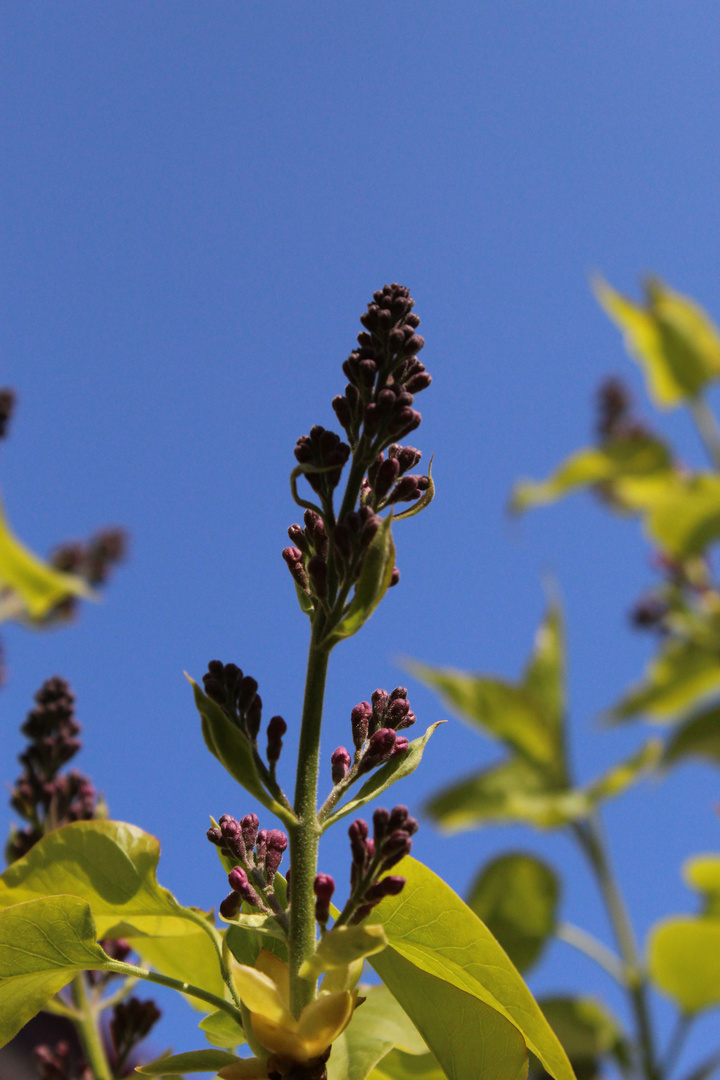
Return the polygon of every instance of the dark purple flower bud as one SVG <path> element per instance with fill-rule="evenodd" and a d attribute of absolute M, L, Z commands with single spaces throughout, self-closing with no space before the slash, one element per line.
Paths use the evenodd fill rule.
<path fill-rule="evenodd" d="M 410 837 L 404 829 L 397 829 L 384 841 L 382 855 L 382 865 L 385 870 L 389 869 L 411 852 L 412 842 Z"/>
<path fill-rule="evenodd" d="M 396 586 L 400 580 L 400 572 L 398 567 L 394 566 L 391 576 L 389 584 L 389 588 Z"/>
<path fill-rule="evenodd" d="M 206 832 L 207 839 L 216 846 L 223 846 L 223 841 L 222 833 L 219 828 L 211 827 Z"/>
<path fill-rule="evenodd" d="M 377 365 L 375 361 L 371 359 L 361 359 L 357 365 L 357 369 L 360 385 L 370 388 L 373 386 L 377 369 Z"/>
<path fill-rule="evenodd" d="M 8 388 L 3 388 L 0 392 L 0 440 L 6 437 L 8 427 L 14 408 L 16 399 L 14 391 Z"/>
<path fill-rule="evenodd" d="M 406 380 L 404 384 L 405 388 L 409 393 L 416 394 L 429 387 L 432 381 L 431 375 L 427 372 L 419 372 Z"/>
<path fill-rule="evenodd" d="M 413 468 L 420 462 L 422 455 L 420 451 L 412 447 L 398 447 L 397 458 L 400 468 L 400 475 L 406 473 L 409 469 Z"/>
<path fill-rule="evenodd" d="M 363 819 L 358 819 L 350 825 L 348 831 L 353 859 L 353 862 L 360 866 L 364 865 L 367 854 L 367 841 L 369 832 L 367 823 Z"/>
<path fill-rule="evenodd" d="M 379 414 L 385 417 L 389 415 L 394 409 L 396 402 L 396 396 L 392 389 L 386 388 L 378 393 L 376 400 Z"/>
<path fill-rule="evenodd" d="M 245 713 L 252 703 L 256 695 L 258 688 L 258 682 L 250 676 L 246 676 L 241 679 L 238 691 L 238 706 L 241 712 Z"/>
<path fill-rule="evenodd" d="M 357 750 L 361 749 L 368 736 L 369 726 L 370 720 L 373 715 L 373 707 L 368 701 L 363 701 L 354 707 L 351 713 L 351 721 L 353 742 Z"/>
<path fill-rule="evenodd" d="M 347 431 L 351 428 L 352 422 L 352 416 L 350 407 L 346 397 L 342 395 L 338 395 L 332 399 L 332 406 L 339 421 L 342 427 Z"/>
<path fill-rule="evenodd" d="M 374 490 L 377 497 L 382 498 L 388 493 L 395 482 L 400 472 L 400 466 L 397 459 L 388 457 L 381 465 L 378 470 L 376 478 L 374 482 Z"/>
<path fill-rule="evenodd" d="M 380 846 L 388 830 L 390 815 L 389 811 L 384 808 L 377 808 L 373 814 L 373 835 L 376 848 Z"/>
<path fill-rule="evenodd" d="M 406 879 L 398 876 L 387 876 L 370 886 L 363 899 L 368 903 L 376 904 L 386 897 L 399 895 L 406 883 Z"/>
<path fill-rule="evenodd" d="M 309 549 L 304 531 L 301 525 L 294 523 L 288 529 L 288 535 L 293 545 L 304 555 L 309 555 Z"/>
<path fill-rule="evenodd" d="M 372 903 L 360 905 L 350 920 L 350 925 L 356 925 L 363 921 L 376 905 Z"/>
<path fill-rule="evenodd" d="M 286 563 L 296 583 L 301 590 L 308 591 L 308 578 L 304 567 L 303 552 L 297 547 L 288 547 L 282 550 L 282 556 Z"/>
<path fill-rule="evenodd" d="M 262 700 L 259 694 L 256 694 L 252 700 L 247 710 L 245 717 L 245 725 L 248 736 L 253 742 L 256 741 L 261 725 Z"/>
<path fill-rule="evenodd" d="M 278 851 L 282 854 L 287 849 L 288 843 L 288 837 L 281 829 L 272 829 L 267 831 L 266 836 L 266 843 L 268 850 L 272 849 Z"/>
<path fill-rule="evenodd" d="M 334 529 L 332 537 L 334 547 L 343 559 L 349 558 L 352 553 L 352 545 L 349 532 L 347 528 L 344 524 L 337 524 Z"/>
<path fill-rule="evenodd" d="M 395 726 L 395 730 L 398 731 L 408 728 L 416 723 L 417 718 L 415 714 L 412 710 L 409 710 L 401 721 Z"/>
<path fill-rule="evenodd" d="M 334 879 L 329 875 L 320 873 L 315 876 L 313 889 L 316 897 L 315 912 L 315 916 L 318 923 L 323 926 L 327 923 L 330 913 L 330 905 L 333 894 L 335 890 L 335 884 Z"/>
<path fill-rule="evenodd" d="M 270 764 L 277 762 L 281 753 L 283 742 L 283 737 L 286 733 L 287 729 L 287 724 L 281 716 L 277 715 L 272 717 L 268 724 L 267 731 L 267 759 Z"/>
<path fill-rule="evenodd" d="M 248 852 L 252 851 L 255 846 L 259 827 L 259 819 L 253 812 L 244 816 L 240 821 L 244 844 Z"/>
<path fill-rule="evenodd" d="M 377 429 L 379 419 L 377 405 L 372 402 L 365 406 L 363 417 L 366 430 L 369 434 L 374 433 Z"/>
<path fill-rule="evenodd" d="M 406 355 L 413 355 L 418 353 L 425 345 L 425 340 L 420 334 L 413 334 L 405 343 L 404 351 Z"/>
<path fill-rule="evenodd" d="M 376 689 L 372 695 L 372 719 L 371 730 L 376 730 L 383 725 L 385 710 L 389 702 L 389 696 L 384 689 Z"/>
<path fill-rule="evenodd" d="M 208 663 L 208 673 L 219 680 L 224 680 L 225 666 L 220 660 L 213 660 Z"/>
<path fill-rule="evenodd" d="M 396 328 L 391 330 L 388 336 L 388 343 L 393 352 L 398 352 L 402 350 L 404 345 L 405 339 L 402 329 Z"/>
<path fill-rule="evenodd" d="M 325 597 L 327 593 L 327 579 L 328 569 L 326 560 L 321 555 L 314 555 L 309 559 L 307 568 L 312 588 L 316 596 L 321 599 Z"/>
<path fill-rule="evenodd" d="M 263 829 L 257 833 L 256 848 L 256 861 L 258 865 L 263 865 L 267 851 L 267 830 Z"/>
<path fill-rule="evenodd" d="M 226 700 L 226 694 L 223 684 L 217 679 L 206 673 L 202 679 L 205 693 L 207 697 L 219 704 L 224 704 Z"/>
<path fill-rule="evenodd" d="M 395 757 L 403 753 L 408 749 L 409 743 L 408 739 L 403 736 L 397 736 L 392 752 L 391 757 Z"/>
<path fill-rule="evenodd" d="M 397 739 L 395 731 L 386 727 L 378 730 L 371 737 L 364 754 L 359 763 L 358 770 L 360 774 L 364 773 L 388 761 L 392 755 Z"/>
<path fill-rule="evenodd" d="M 358 535 L 360 528 L 360 517 L 356 511 L 350 511 L 345 517 L 344 522 L 349 531 L 353 535 Z"/>
<path fill-rule="evenodd" d="M 391 812 L 389 826 L 390 832 L 403 827 L 409 816 L 409 811 L 407 806 L 401 804 L 396 806 L 395 806 Z"/>
<path fill-rule="evenodd" d="M 393 418 L 390 424 L 390 431 L 395 437 L 399 438 L 408 434 L 419 426 L 421 422 L 421 414 L 408 406 L 401 408 Z"/>
<path fill-rule="evenodd" d="M 270 885 L 281 863 L 283 854 L 287 847 L 288 843 L 288 839 L 285 833 L 276 829 L 268 831 L 266 845 L 267 847 L 265 859 L 265 873 L 266 879 Z"/>
<path fill-rule="evenodd" d="M 246 871 L 241 867 L 238 866 L 233 869 L 228 876 L 228 881 L 232 890 L 238 894 L 242 900 L 254 906 L 262 907 L 262 903 L 258 895 L 249 882 Z"/>
<path fill-rule="evenodd" d="M 389 497 L 389 502 L 402 502 L 415 501 L 420 497 L 421 491 L 427 489 L 427 483 L 422 486 L 420 481 L 427 479 L 413 474 L 408 474 L 400 479 L 393 489 Z"/>
<path fill-rule="evenodd" d="M 233 919 L 239 914 L 242 904 L 242 896 L 237 892 L 233 891 L 223 900 L 219 906 L 220 915 L 225 919 Z"/>
<path fill-rule="evenodd" d="M 338 784 L 346 775 L 350 767 L 352 759 L 346 748 L 340 745 L 331 755 L 332 779 L 333 784 Z"/>
<path fill-rule="evenodd" d="M 386 726 L 396 729 L 398 725 L 405 717 L 410 710 L 410 705 L 405 697 L 393 697 L 392 694 L 387 708 L 385 711 L 385 722 Z M 401 688 L 405 694 L 405 689 Z"/>
<path fill-rule="evenodd" d="M 400 686 L 398 686 L 391 691 L 389 697 L 390 703 L 400 699 L 407 699 L 408 693 L 407 688 Z"/>
<path fill-rule="evenodd" d="M 415 329 L 420 325 L 420 321 L 419 317 L 415 314 L 408 314 L 405 320 L 406 325 L 413 329 Z"/>

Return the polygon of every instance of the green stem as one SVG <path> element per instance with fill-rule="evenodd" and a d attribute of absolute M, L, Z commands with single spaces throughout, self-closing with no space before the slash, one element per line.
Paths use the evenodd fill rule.
<path fill-rule="evenodd" d="M 314 952 L 316 940 L 315 901 L 313 886 L 316 873 L 320 830 L 316 818 L 317 788 L 321 724 L 329 650 L 319 646 L 325 630 L 324 620 L 318 613 L 315 618 L 309 649 L 298 758 L 294 808 L 298 821 L 289 831 L 290 837 L 291 891 L 289 951 L 291 1006 L 296 1017 L 314 997 L 315 987 L 313 981 L 300 978 L 299 970 L 305 960 Z"/>
<path fill-rule="evenodd" d="M 107 965 L 104 970 L 113 971 L 121 975 L 132 976 L 170 988 L 203 1001 L 210 1005 L 215 1009 L 225 1011 L 242 1027 L 242 1021 L 240 1009 L 226 1000 L 193 984 L 181 981 L 144 968 L 122 962 L 114 962 Z"/>
<path fill-rule="evenodd" d="M 646 1080 L 660 1080 L 660 1072 L 655 1059 L 655 1046 L 647 998 L 647 981 L 641 962 L 632 926 L 622 897 L 610 866 L 604 841 L 597 818 L 593 816 L 576 824 L 573 831 L 592 868 L 602 894 L 625 967 L 625 976 L 628 994 L 637 1025 L 638 1045 L 642 1068 Z"/>
<path fill-rule="evenodd" d="M 592 959 L 614 978 L 621 986 L 627 987 L 624 964 L 616 954 L 592 935 L 580 927 L 567 922 L 560 922 L 555 929 L 555 937 L 580 951 Z"/>
<path fill-rule="evenodd" d="M 77 1009 L 77 1014 L 74 1020 L 87 1062 L 90 1067 L 94 1080 L 112 1080 L 112 1073 L 106 1056 L 97 1021 L 98 1013 L 92 1006 L 88 998 L 84 974 L 80 973 L 73 981 L 71 985 L 72 996 Z"/>
<path fill-rule="evenodd" d="M 714 415 L 703 396 L 698 396 L 689 400 L 689 408 L 709 458 L 716 469 L 720 471 L 720 428 Z"/>
<path fill-rule="evenodd" d="M 230 955 L 226 945 L 225 937 L 221 935 L 211 923 L 200 912 L 189 912 L 188 917 L 207 933 L 211 940 L 217 957 L 223 979 L 237 1008 L 240 1009 L 241 1002 L 232 978 L 229 960 Z"/>
<path fill-rule="evenodd" d="M 668 1076 L 675 1066 L 684 1045 L 694 1019 L 692 1015 L 683 1013 L 678 1018 L 674 1029 L 671 1035 L 662 1063 L 662 1071 L 663 1075 Z"/>

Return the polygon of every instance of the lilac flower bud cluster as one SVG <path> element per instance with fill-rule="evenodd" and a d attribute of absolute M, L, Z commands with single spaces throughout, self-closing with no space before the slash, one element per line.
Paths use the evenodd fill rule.
<path fill-rule="evenodd" d="M 38 1080 L 93 1080 L 92 1072 L 87 1064 L 66 1041 L 59 1041 L 53 1048 L 44 1044 L 36 1045 L 33 1052 L 38 1068 Z"/>
<path fill-rule="evenodd" d="M 138 1045 L 144 1040 L 161 1017 L 161 1013 L 153 1000 L 141 1000 L 133 996 L 115 1005 L 110 1023 L 110 1031 L 113 1047 L 113 1072 L 116 1077 L 127 1075 L 126 1067 Z"/>
<path fill-rule="evenodd" d="M 311 466 L 328 471 L 306 473 L 309 484 L 322 499 L 326 500 L 330 498 L 341 477 L 342 470 L 350 455 L 350 448 L 337 434 L 318 425 L 314 425 L 308 435 L 301 436 L 297 441 L 294 453 L 299 465 Z"/>
<path fill-rule="evenodd" d="M 258 816 L 251 812 L 239 821 L 230 815 L 221 815 L 217 826 L 208 829 L 206 834 L 209 841 L 219 848 L 222 855 L 236 863 L 228 876 L 228 882 L 232 891 L 220 905 L 220 913 L 224 918 L 231 919 L 238 915 L 243 901 L 262 911 L 269 911 L 253 883 L 264 893 L 272 891 L 274 879 L 288 845 L 288 839 L 285 833 L 278 829 L 260 830 Z"/>
<path fill-rule="evenodd" d="M 351 885 L 351 895 L 343 915 L 344 920 L 352 924 L 360 922 L 384 897 L 398 895 L 406 882 L 404 878 L 387 874 L 402 858 L 410 853 L 412 845 L 412 836 L 417 832 L 418 824 L 410 815 L 406 806 L 397 806 L 391 811 L 379 807 L 373 815 L 373 834 L 370 838 L 368 824 L 362 819 L 355 820 L 348 830 L 352 854 Z"/>
<path fill-rule="evenodd" d="M 11 806 L 29 824 L 29 828 L 14 831 L 9 841 L 6 854 L 9 862 L 20 858 L 50 829 L 75 821 L 93 819 L 96 809 L 96 792 L 90 780 L 75 770 L 59 776 L 59 770 L 72 759 L 81 747 L 79 735 L 81 729 L 74 716 L 74 697 L 67 683 L 58 676 L 46 681 L 35 695 L 35 707 L 28 715 L 20 731 L 29 739 L 28 746 L 18 758 L 24 770 L 11 791 Z"/>
<path fill-rule="evenodd" d="M 127 534 L 120 528 L 101 530 L 86 542 L 76 541 L 68 542 L 57 547 L 50 557 L 50 563 L 55 569 L 81 577 L 92 587 L 104 585 L 108 580 L 112 569 L 124 560 L 127 554 L 128 540 Z M 79 604 L 77 597 L 69 596 L 60 601 L 41 621 L 51 623 L 59 620 L 66 621 L 74 617 L 77 612 Z"/>
<path fill-rule="evenodd" d="M 412 447 L 404 447 L 394 442 L 388 449 L 387 457 L 381 452 L 370 466 L 363 489 L 365 501 L 370 503 L 376 508 L 403 502 L 416 502 L 429 487 L 429 476 L 408 474 L 408 470 L 416 466 L 420 461 L 422 456 L 420 451 Z"/>
<path fill-rule="evenodd" d="M 0 439 L 4 439 L 7 435 L 8 428 L 14 409 L 16 400 L 15 393 L 11 388 L 2 388 L 0 391 Z"/>
<path fill-rule="evenodd" d="M 241 669 L 233 663 L 225 664 L 218 660 L 211 660 L 208 665 L 208 672 L 202 677 L 206 695 L 222 707 L 228 716 L 243 732 L 251 742 L 256 743 L 261 725 L 262 699 L 257 692 L 258 684 L 250 675 L 244 675 Z"/>
<path fill-rule="evenodd" d="M 372 702 L 364 701 L 355 706 L 351 713 L 351 728 L 355 751 L 354 762 L 345 747 L 339 746 L 331 756 L 332 778 L 334 784 L 362 775 L 383 764 L 407 750 L 409 743 L 407 738 L 397 733 L 413 725 L 417 719 L 409 704 L 406 687 L 397 687 L 390 693 L 380 688 L 372 693 Z"/>
<path fill-rule="evenodd" d="M 364 432 L 381 449 L 420 426 L 421 416 L 413 407 L 414 395 L 430 385 L 431 378 L 417 356 L 426 342 L 416 331 L 421 320 L 412 312 L 414 304 L 407 289 L 395 283 L 375 292 L 366 312 L 360 320 L 365 329 L 358 335 L 358 345 L 342 367 L 349 381 L 344 394 L 333 399 L 333 408 L 352 445 L 356 445 Z"/>

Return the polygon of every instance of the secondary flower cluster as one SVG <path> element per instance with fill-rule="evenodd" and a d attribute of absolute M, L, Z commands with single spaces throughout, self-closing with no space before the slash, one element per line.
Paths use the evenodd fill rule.
<path fill-rule="evenodd" d="M 228 882 L 232 891 L 220 905 L 220 915 L 229 920 L 238 915 L 244 902 L 267 914 L 279 914 L 283 911 L 274 894 L 274 879 L 288 845 L 288 839 L 285 833 L 278 829 L 260 830 L 258 816 L 252 813 L 243 817 L 240 821 L 227 814 L 221 816 L 216 827 L 209 828 L 206 834 L 209 841 L 219 848 L 222 855 L 236 863 L 228 876 Z"/>
<path fill-rule="evenodd" d="M 5 855 L 10 863 L 21 857 L 47 832 L 69 822 L 93 819 L 96 811 L 96 793 L 91 781 L 76 770 L 58 776 L 60 769 L 72 759 L 81 747 L 79 735 L 81 729 L 74 716 L 74 697 L 67 682 L 56 676 L 45 682 L 35 696 L 35 706 L 20 729 L 30 742 L 19 758 L 23 771 L 11 791 L 11 806 L 29 824 L 27 828 L 12 832 Z"/>
<path fill-rule="evenodd" d="M 373 834 L 370 838 L 368 824 L 362 819 L 355 820 L 348 829 L 353 860 L 351 871 L 351 893 L 338 922 L 353 924 L 361 922 L 384 897 L 399 895 L 405 884 L 405 878 L 387 874 L 400 860 L 410 853 L 412 846 L 412 836 L 417 832 L 418 822 L 410 816 L 406 806 L 398 805 L 391 811 L 380 807 L 373 813 Z"/>
<path fill-rule="evenodd" d="M 141 1000 L 134 996 L 115 1005 L 110 1025 L 110 1031 L 113 1047 L 112 1061 L 114 1075 L 120 1077 L 133 1074 L 132 1058 L 137 1047 L 144 1040 L 161 1017 L 161 1012 L 152 1000 Z"/>
<path fill-rule="evenodd" d="M 38 1080 L 94 1080 L 91 1070 L 84 1059 L 80 1058 L 74 1048 L 67 1041 L 59 1041 L 53 1048 L 44 1044 L 37 1045 L 33 1050 L 38 1068 Z"/>
<path fill-rule="evenodd" d="M 408 728 L 416 722 L 416 716 L 410 707 L 406 687 L 397 687 L 389 693 L 383 689 L 377 689 L 372 695 L 372 702 L 364 701 L 355 706 L 351 713 L 352 736 L 355 749 L 354 759 L 343 745 L 338 747 L 331 756 L 332 780 L 335 785 L 349 782 L 407 750 L 409 744 L 406 736 L 398 735 L 398 731 Z"/>

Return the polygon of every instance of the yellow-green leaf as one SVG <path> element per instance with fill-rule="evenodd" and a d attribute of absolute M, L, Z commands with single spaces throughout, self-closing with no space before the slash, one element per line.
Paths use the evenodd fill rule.
<path fill-rule="evenodd" d="M 648 947 L 649 968 L 652 979 L 663 992 L 672 998 L 685 1013 L 691 1014 L 720 1003 L 720 919 L 714 918 L 677 917 L 661 921 L 651 931 Z"/>
<path fill-rule="evenodd" d="M 203 1018 L 198 1025 L 203 1032 L 206 1038 L 213 1046 L 228 1049 L 233 1049 L 245 1042 L 245 1036 L 243 1030 L 225 1010 L 216 1010 Z"/>
<path fill-rule="evenodd" d="M 669 640 L 647 667 L 643 681 L 628 692 L 610 712 L 608 718 L 612 721 L 623 720 L 643 714 L 655 721 L 668 722 L 687 712 L 703 698 L 720 687 L 720 659 L 717 654 L 691 641 Z"/>
<path fill-rule="evenodd" d="M 316 980 L 323 972 L 347 967 L 361 958 L 376 954 L 384 949 L 387 943 L 383 927 L 379 925 L 363 925 L 361 926 L 341 926 L 326 933 L 320 940 L 313 955 L 303 963 L 299 973 L 302 978 Z"/>
<path fill-rule="evenodd" d="M 389 947 L 369 961 L 414 1023 L 443 1068 L 448 1067 L 433 1041 L 424 1021 L 420 1022 L 413 1009 L 417 985 L 412 967 L 477 999 L 509 1021 L 519 1031 L 528 1047 L 542 1062 L 546 1070 L 557 1080 L 575 1080 L 565 1053 L 519 973 L 490 932 L 472 911 L 443 880 L 413 858 L 407 857 L 392 871 L 407 880 L 400 896 L 387 898 L 373 911 L 373 920 L 384 924 Z M 410 971 L 397 961 L 399 957 L 410 966 Z M 470 1028 L 456 1024 L 464 1033 Z M 421 1001 L 425 992 L 417 988 Z"/>
<path fill-rule="evenodd" d="M 61 601 L 71 596 L 90 598 L 94 596 L 93 590 L 79 577 L 56 570 L 33 554 L 11 531 L 0 503 L 0 588 L 6 588 L 18 596 L 22 603 L 22 608 L 30 617 L 41 618 Z"/>
<path fill-rule="evenodd" d="M 553 870 L 544 862 L 529 853 L 515 852 L 496 857 L 484 866 L 473 885 L 467 903 L 487 927 L 519 970 L 524 971 L 537 961 L 547 940 L 554 931 L 559 893 L 559 882 Z"/>
<path fill-rule="evenodd" d="M 658 279 L 650 279 L 646 284 L 646 304 L 642 307 L 618 293 L 599 278 L 595 283 L 595 295 L 608 314 L 623 332 L 627 349 L 644 369 L 650 394 L 659 406 L 672 407 L 698 395 L 709 382 L 720 376 L 720 336 L 713 323 L 701 307 L 688 298 L 670 289 Z"/>
<path fill-rule="evenodd" d="M 663 487 L 649 505 L 646 521 L 646 530 L 650 537 L 672 557 L 682 559 L 703 553 L 708 546 L 720 537 L 720 476 L 708 473 L 696 473 L 687 475 L 676 474 L 672 482 Z"/>
<path fill-rule="evenodd" d="M 372 986 L 360 986 L 359 993 L 364 999 L 362 1006 L 356 1009 L 349 1025 L 333 1046 L 328 1066 L 328 1080 L 364 1080 L 376 1065 L 394 1048 L 398 1047 L 409 1056 L 427 1056 L 427 1047 L 410 1020 L 385 985 Z"/>
<path fill-rule="evenodd" d="M 369 618 L 381 601 L 389 587 L 395 563 L 395 548 L 391 532 L 392 518 L 391 514 L 383 522 L 369 545 L 364 557 L 360 574 L 351 602 L 343 619 L 330 633 L 325 640 L 325 645 L 334 645 L 339 641 L 355 634 Z"/>
<path fill-rule="evenodd" d="M 138 1066 L 136 1071 L 142 1075 L 166 1077 L 171 1074 L 190 1072 L 216 1072 L 224 1066 L 231 1065 L 242 1060 L 235 1055 L 219 1049 L 204 1049 L 175 1055 L 166 1055 L 153 1062 Z"/>
<path fill-rule="evenodd" d="M 704 758 L 715 764 L 720 764 L 720 706 L 715 705 L 694 716 L 673 731 L 665 748 L 664 761 L 667 765 L 689 757 Z"/>
<path fill-rule="evenodd" d="M 394 1050 L 381 1060 L 379 1064 L 370 1075 L 369 1080 L 446 1080 L 446 1075 L 440 1068 L 432 1054 L 427 1054 L 420 1056 L 411 1056 L 398 1050 Z"/>
<path fill-rule="evenodd" d="M 111 961 L 96 942 L 97 933 L 89 905 L 84 901 L 72 896 L 47 896 L 8 907 L 0 912 L 0 1046 L 4 1046 L 49 1000 L 82 970 L 104 970 Z"/>
<path fill-rule="evenodd" d="M 683 875 L 687 883 L 693 888 L 702 894 L 705 904 L 703 915 L 714 918 L 720 918 L 720 856 L 713 854 L 694 856 L 687 860 L 683 867 Z"/>

